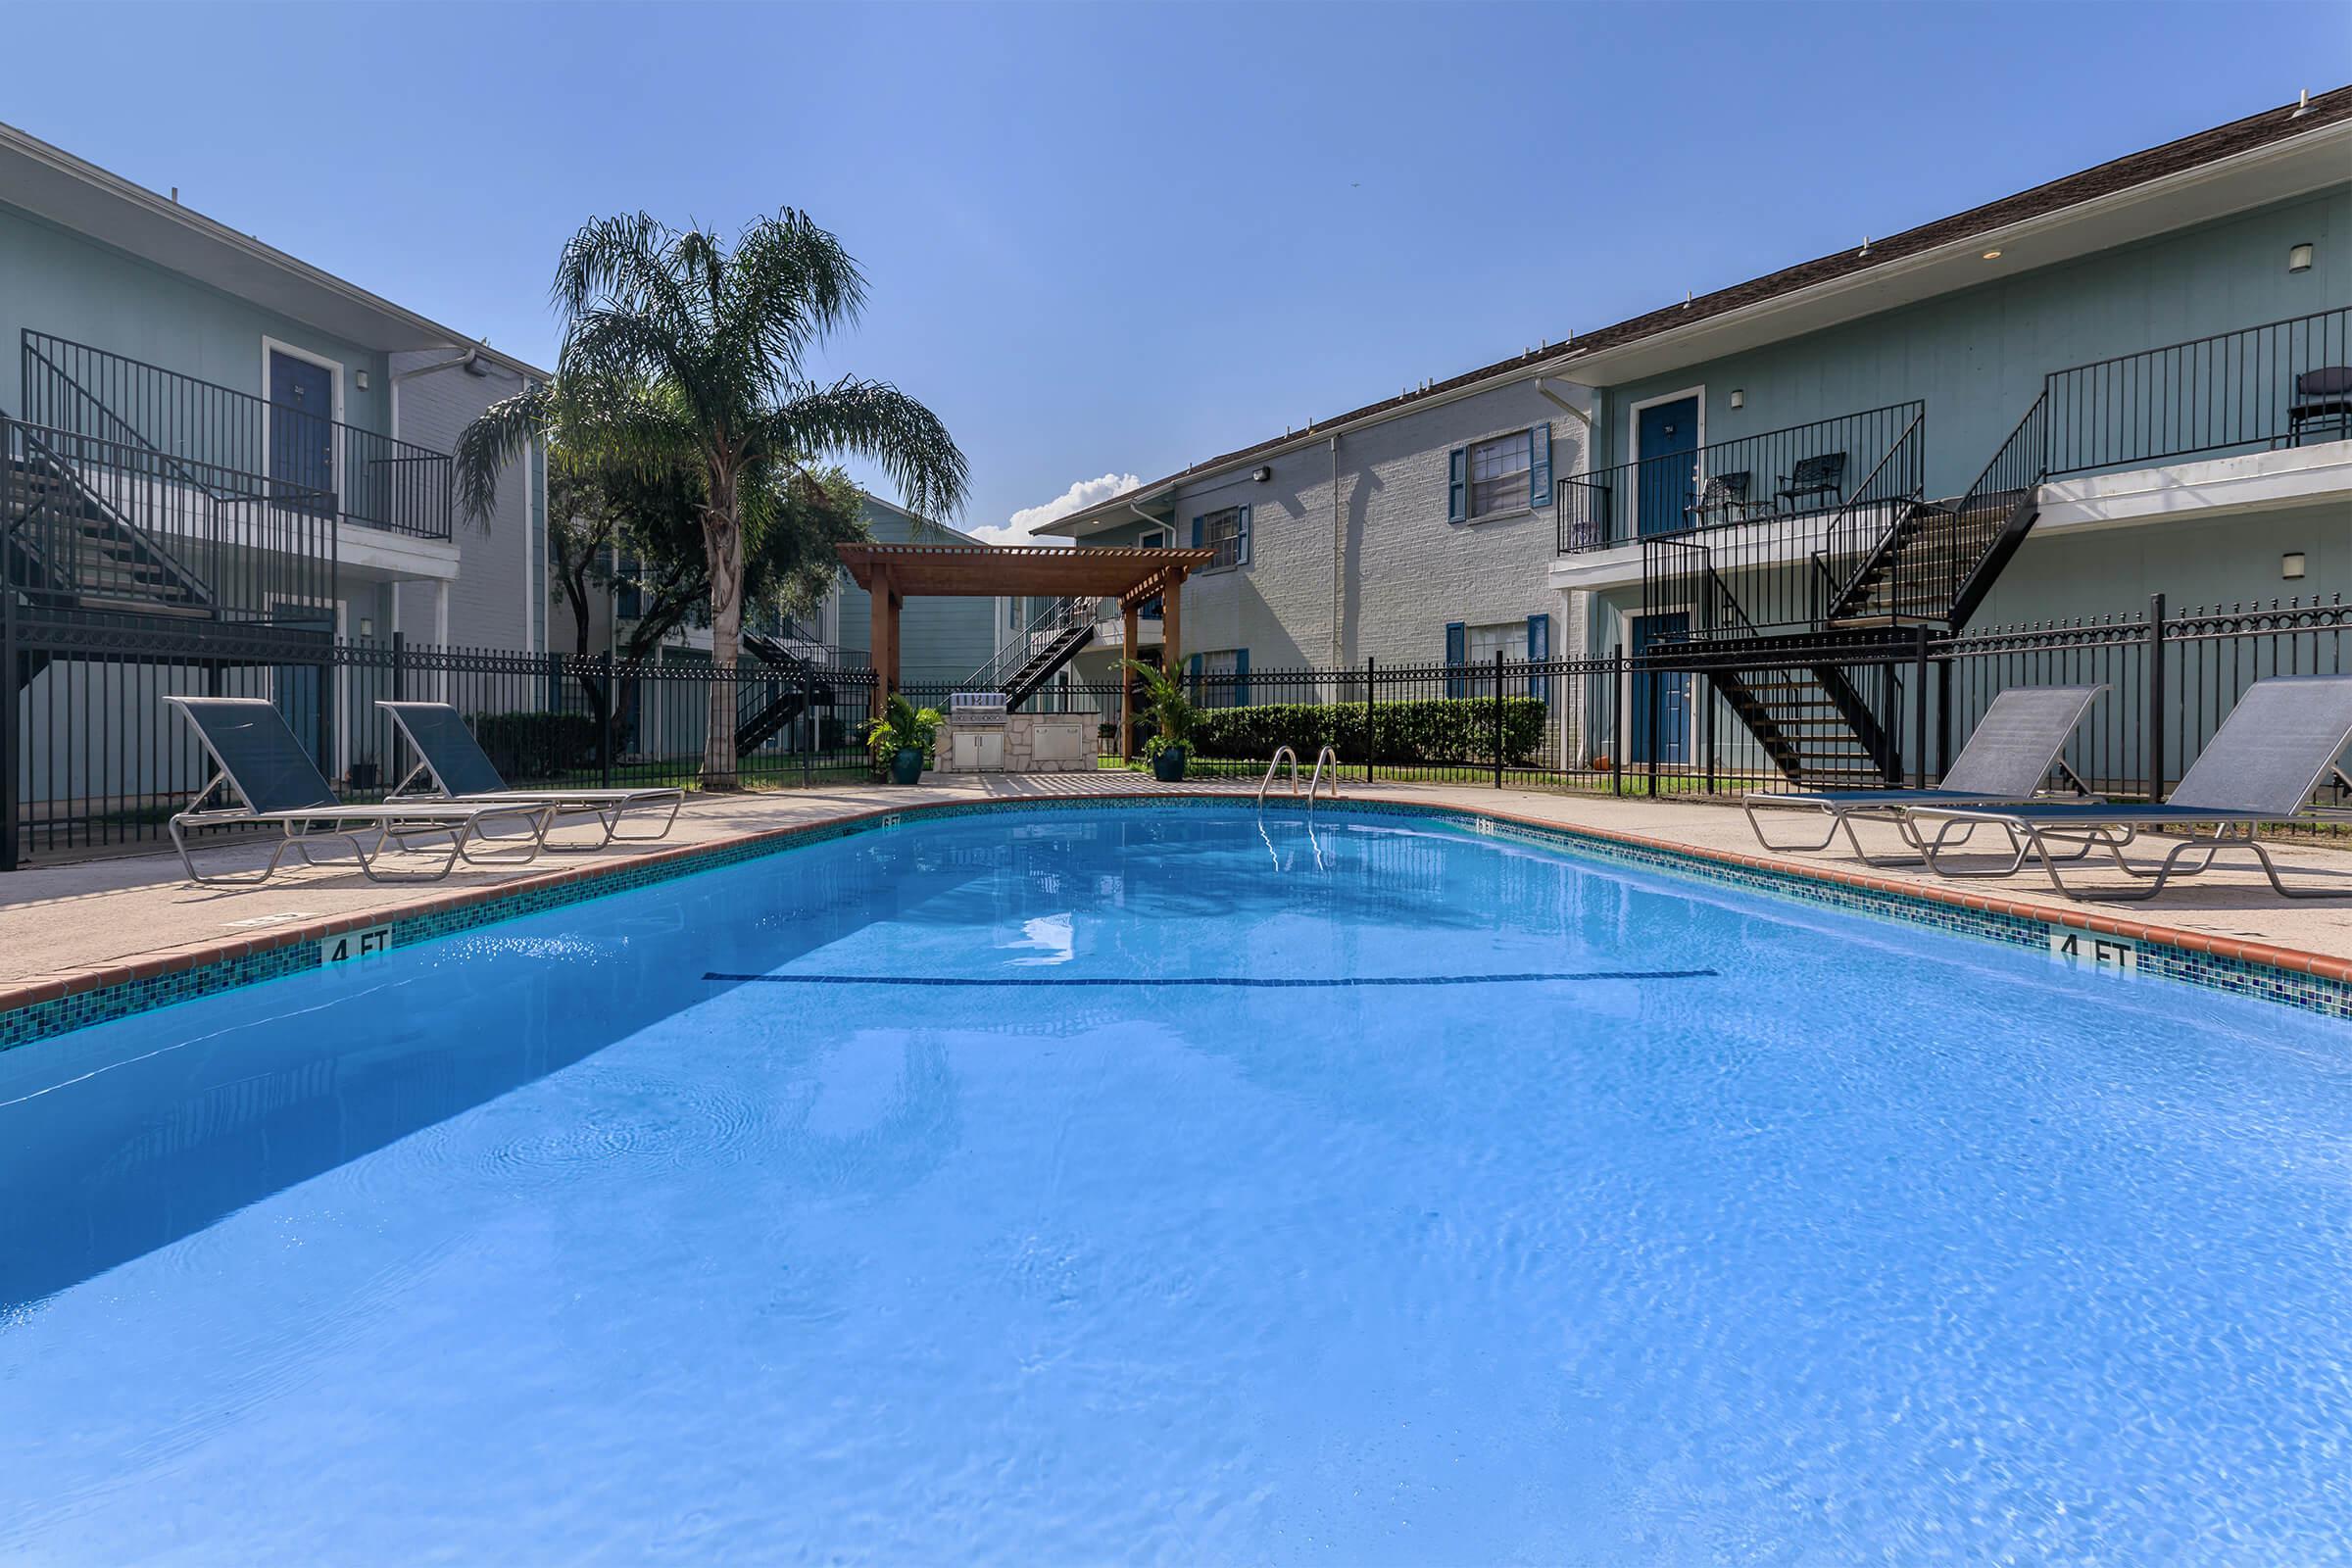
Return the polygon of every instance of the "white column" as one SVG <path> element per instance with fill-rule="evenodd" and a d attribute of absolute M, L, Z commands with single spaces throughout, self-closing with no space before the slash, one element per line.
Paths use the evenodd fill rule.
<path fill-rule="evenodd" d="M 450 636 L 450 585 L 445 579 L 434 582 L 434 642 L 445 650 Z M 445 702 L 449 700 L 450 675 L 445 662 L 438 674 L 436 695 L 438 700 Z"/>

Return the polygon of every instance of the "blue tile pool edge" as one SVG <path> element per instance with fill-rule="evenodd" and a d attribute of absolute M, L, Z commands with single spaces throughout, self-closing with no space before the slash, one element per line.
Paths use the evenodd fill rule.
<path fill-rule="evenodd" d="M 1817 877 L 1802 871 L 1770 869 L 1457 806 L 1349 799 L 1339 808 L 1349 814 L 1390 814 L 1439 822 L 1477 834 L 2036 952 L 2046 952 L 2055 921 Z M 910 821 L 988 813 L 1070 809 L 1254 808 L 1238 798 L 1207 795 L 1137 795 L 924 803 L 801 827 L 783 829 L 389 921 L 391 948 L 402 948 L 846 837 L 897 828 Z M 264 951 L 72 994 L 0 1012 L 0 1051 L 89 1026 L 319 967 L 317 940 L 296 938 Z M 2138 978 L 2168 980 L 2352 1021 L 2352 984 L 2230 956 L 2200 952 L 2144 936 L 2136 938 Z M 1268 808 L 1289 814 L 1304 808 L 1279 801 Z"/>

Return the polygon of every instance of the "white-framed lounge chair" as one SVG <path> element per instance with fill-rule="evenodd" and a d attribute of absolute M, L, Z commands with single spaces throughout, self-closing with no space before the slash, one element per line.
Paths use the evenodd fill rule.
<path fill-rule="evenodd" d="M 1930 869 L 1945 875 L 2006 875 L 2038 858 L 2056 891 L 2070 898 L 2132 901 L 2151 900 L 2174 877 L 2208 870 L 2228 847 L 2249 850 L 2278 895 L 2297 899 L 2352 897 L 2352 888 L 2289 889 L 2256 835 L 2259 826 L 2295 817 L 2352 738 L 2352 675 L 2270 677 L 2250 685 L 2163 806 L 2035 803 L 2004 808 L 1917 807 L 1909 813 Z M 2071 890 L 2058 873 L 2053 854 L 2053 843 L 2086 853 L 2104 848 L 2127 874 L 2150 883 L 2143 889 Z M 1998 867 L 1954 868 L 1938 861 L 1956 846 L 1949 835 L 1988 823 L 2006 831 L 2013 854 Z M 2186 836 L 2152 867 L 2132 864 L 2122 853 L 2142 830 L 2182 832 Z"/>
<path fill-rule="evenodd" d="M 594 815 L 604 829 L 602 837 L 591 843 L 543 843 L 548 852 L 587 853 L 613 842 L 650 842 L 662 839 L 672 829 L 686 793 L 681 788 L 566 788 L 547 790 L 511 789 L 455 708 L 438 702 L 378 701 L 377 706 L 388 713 L 421 760 L 391 793 L 396 800 L 429 798 L 407 793 L 425 780 L 438 798 L 459 804 L 554 808 L 558 826 L 564 816 Z M 624 832 L 624 821 L 631 811 L 661 812 L 666 807 L 658 828 L 650 832 Z"/>
<path fill-rule="evenodd" d="M 1800 793 L 1748 792 L 1741 800 L 1752 831 L 1768 851 L 1812 853 L 1827 849 L 1842 829 L 1856 857 L 1871 864 L 1917 863 L 1921 856 L 1875 858 L 1865 852 L 1852 826 L 1856 819 L 1891 821 L 1914 850 L 1920 848 L 1905 813 L 1921 806 L 1991 806 L 2030 802 L 2040 792 L 2063 749 L 2092 703 L 2108 689 L 2103 685 L 2009 688 L 1996 695 L 1936 788 L 1851 790 Z M 1800 809 L 1820 812 L 1829 818 L 1819 843 L 1774 844 L 1765 837 L 1758 809 Z"/>
<path fill-rule="evenodd" d="M 554 809 L 424 801 L 359 806 L 341 804 L 272 703 L 257 699 L 168 696 L 165 700 L 179 709 L 211 758 L 216 773 L 188 808 L 170 818 L 169 831 L 190 881 L 208 885 L 255 885 L 272 876 L 289 849 L 316 866 L 310 846 L 318 839 L 347 838 L 362 871 L 372 881 L 390 883 L 445 879 L 461 857 L 483 863 L 521 864 L 536 857 Z M 190 829 L 248 824 L 276 828 L 278 837 L 267 865 L 256 874 L 204 875 L 194 866 L 187 838 Z M 411 873 L 379 872 L 376 863 L 391 842 L 405 849 L 412 836 L 449 837 L 449 853 L 436 869 Z M 489 818 L 521 818 L 532 826 L 529 840 L 492 854 L 474 855 L 467 848 Z M 225 787 L 242 799 L 243 806 L 207 807 L 206 803 Z"/>

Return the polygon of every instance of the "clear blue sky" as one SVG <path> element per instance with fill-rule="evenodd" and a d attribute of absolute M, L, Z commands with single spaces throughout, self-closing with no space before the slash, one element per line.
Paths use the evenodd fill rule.
<path fill-rule="evenodd" d="M 1750 5 L 820 7 L 13 7 L 1 27 L 14 69 L 0 118 L 404 304 L 551 367 L 558 333 L 545 291 L 560 242 L 587 217 L 630 209 L 731 227 L 758 212 L 795 204 L 840 234 L 871 275 L 868 317 L 828 348 L 825 368 L 891 379 L 938 411 L 973 462 L 968 527 L 995 524 L 1104 473 L 1145 477 L 1478 364 L 1937 216 L 2352 77 L 2352 6 Z"/>

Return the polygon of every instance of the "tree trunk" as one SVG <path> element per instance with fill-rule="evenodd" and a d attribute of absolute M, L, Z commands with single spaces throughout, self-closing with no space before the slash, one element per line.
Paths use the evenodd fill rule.
<path fill-rule="evenodd" d="M 710 684 L 708 722 L 701 785 L 706 790 L 732 790 L 739 786 L 736 741 L 738 695 L 734 673 L 740 651 L 743 542 L 737 504 L 736 475 L 714 465 L 709 474 L 710 496 L 703 521 L 711 596 L 713 680 Z"/>

